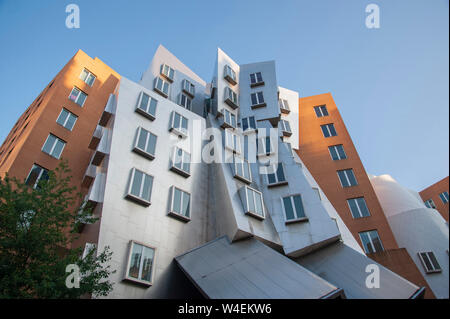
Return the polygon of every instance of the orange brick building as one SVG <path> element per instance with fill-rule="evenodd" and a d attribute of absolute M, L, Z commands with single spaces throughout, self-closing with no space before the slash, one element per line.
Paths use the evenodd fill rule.
<path fill-rule="evenodd" d="M 444 219 L 448 222 L 449 220 L 449 178 L 448 176 L 430 186 L 420 192 L 419 193 L 421 197 L 425 203 L 429 208 L 433 208 L 437 209 Z"/>
<path fill-rule="evenodd" d="M 88 148 L 91 139 L 109 96 L 114 90 L 121 76 L 97 58 L 92 59 L 80 49 L 55 77 L 27 109 L 18 120 L 0 148 L 0 177 L 4 177 L 6 173 L 33 184 L 41 178 L 45 178 L 47 171 L 55 168 L 58 164 L 60 159 L 66 159 L 72 174 L 72 183 L 79 191 L 83 191 L 80 186 L 93 151 Z M 84 243 L 84 237 L 90 235 L 83 232 L 79 245 Z M 99 232 L 93 231 L 91 236 L 95 236 Z"/>
<path fill-rule="evenodd" d="M 425 281 L 405 249 L 399 248 L 394 236 L 371 184 L 368 176 L 337 107 L 330 93 L 299 98 L 299 148 L 297 152 L 354 237 L 367 254 L 371 258 L 418 285 L 427 286 Z M 427 289 L 426 298 L 434 297 L 430 289 Z"/>

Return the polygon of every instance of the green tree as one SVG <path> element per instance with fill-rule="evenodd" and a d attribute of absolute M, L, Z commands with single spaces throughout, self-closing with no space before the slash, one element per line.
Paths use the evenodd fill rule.
<path fill-rule="evenodd" d="M 114 273 L 107 264 L 111 257 L 112 253 L 107 246 L 101 253 L 97 254 L 95 250 L 90 251 L 85 258 L 81 258 L 82 248 L 75 249 L 71 248 L 71 243 L 79 236 L 77 232 L 82 222 L 92 223 L 98 220 L 92 216 L 92 208 L 84 203 L 80 208 L 74 209 L 76 203 L 81 203 L 81 194 L 76 192 L 76 188 L 70 185 L 70 171 L 65 161 L 61 161 L 60 165 L 53 171 L 49 173 L 49 179 L 39 181 L 37 187 L 33 188 L 18 180 L 7 176 L 0 180 L 0 298 L 78 298 L 87 294 L 94 296 L 106 296 L 112 289 L 112 284 L 108 280 L 109 274 Z M 68 288 L 66 284 L 66 278 L 76 273 L 66 272 L 66 267 L 72 264 L 76 265 L 79 269 L 79 288 Z"/>

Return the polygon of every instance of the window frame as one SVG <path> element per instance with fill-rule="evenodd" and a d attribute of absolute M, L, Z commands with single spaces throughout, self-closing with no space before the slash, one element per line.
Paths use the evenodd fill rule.
<path fill-rule="evenodd" d="M 287 99 L 280 98 L 279 101 L 279 105 L 281 113 L 285 113 L 286 114 L 290 113 L 290 108 L 289 103 Z"/>
<path fill-rule="evenodd" d="M 353 219 L 357 219 L 364 218 L 372 216 L 371 215 L 370 211 L 367 205 L 367 203 L 364 197 L 362 196 L 360 197 L 351 198 L 347 199 L 347 203 L 351 214 L 353 218 Z M 360 199 L 362 199 L 363 200 L 366 207 L 367 213 L 368 211 L 368 215 L 366 216 L 363 215 L 363 210 L 362 210 L 358 201 Z M 352 206 L 350 205 L 350 201 L 354 201 L 356 205 L 358 212 L 357 210 L 358 215 L 354 214 L 353 209 L 352 211 Z"/>
<path fill-rule="evenodd" d="M 138 100 L 135 111 L 140 114 L 149 119 L 152 121 L 156 119 L 156 113 L 159 101 L 151 96 L 151 95 L 141 90 Z M 141 108 L 142 98 L 143 100 L 144 95 L 148 96 L 148 101 L 145 110 Z M 152 108 L 152 101 L 154 101 L 154 108 L 155 110 L 153 115 L 150 111 L 151 106 Z"/>
<path fill-rule="evenodd" d="M 224 67 L 224 79 L 227 80 L 230 84 L 235 85 L 237 84 L 237 76 L 236 71 L 234 71 L 232 67 L 227 64 L 225 64 Z"/>
<path fill-rule="evenodd" d="M 92 72 L 85 68 L 84 67 L 80 74 L 79 78 L 84 82 L 90 87 L 93 87 L 94 83 L 95 83 L 96 77 Z M 88 84 L 90 83 L 86 80 L 90 77 L 88 76 L 92 76 L 93 78 L 93 80 L 91 84 Z M 84 72 L 86 72 L 87 73 L 85 78 L 84 80 L 82 76 Z"/>
<path fill-rule="evenodd" d="M 374 230 L 363 231 L 358 233 L 361 242 L 363 247 L 364 252 L 367 254 L 377 253 L 380 252 L 376 250 L 371 235 L 370 237 L 370 233 L 376 232 L 378 240 L 379 240 L 382 250 L 380 251 L 385 251 L 385 249 L 378 232 L 376 229 L 372 229 Z M 361 236 L 361 234 L 367 234 L 369 241 L 372 247 L 373 252 L 366 251 L 366 247 L 364 243 L 363 239 Z"/>
<path fill-rule="evenodd" d="M 194 98 L 195 94 L 195 86 L 192 82 L 187 79 L 183 79 L 182 82 L 182 92 L 183 90 L 186 94 L 190 95 L 191 98 Z"/>
<path fill-rule="evenodd" d="M 29 173 L 26 178 L 24 183 L 27 185 L 32 186 L 33 189 L 36 189 L 41 179 L 44 172 L 46 172 L 47 176 L 48 177 L 49 177 L 48 172 L 49 174 L 49 170 L 35 163 L 33 163 L 32 167 L 29 172 Z M 32 172 L 35 167 L 40 168 L 40 169 L 39 173 L 33 185 L 29 185 L 27 182 L 30 177 Z M 48 181 L 48 178 L 47 179 Z"/>
<path fill-rule="evenodd" d="M 174 69 L 167 64 L 165 63 L 161 64 L 160 75 L 167 79 L 171 84 L 174 80 L 175 73 L 175 69 Z M 165 73 L 165 67 L 167 67 L 167 70 L 168 74 Z"/>
<path fill-rule="evenodd" d="M 224 102 L 230 106 L 231 108 L 235 109 L 239 107 L 238 96 L 238 94 L 233 90 L 230 87 L 226 86 L 225 89 L 225 93 Z"/>
<path fill-rule="evenodd" d="M 128 250 L 129 248 L 127 262 L 125 270 L 124 280 L 140 284 L 149 287 L 153 285 L 154 281 L 157 248 L 134 240 L 130 240 Z M 150 277 L 151 275 L 150 281 L 139 279 L 129 276 L 131 261 L 133 250 L 135 244 L 142 246 L 141 255 L 141 259 L 139 267 L 139 274 L 143 273 L 142 272 L 142 268 L 144 260 L 143 261 L 142 254 L 145 247 L 149 249 L 153 250 L 153 256 Z"/>
<path fill-rule="evenodd" d="M 286 196 L 280 197 L 281 201 L 283 213 L 284 214 L 285 224 L 289 224 L 299 222 L 304 222 L 309 220 L 308 216 L 306 215 L 305 208 L 303 203 L 303 199 L 301 193 L 297 193 L 295 194 L 291 194 Z M 295 218 L 291 219 L 288 219 L 286 211 L 286 209 L 284 201 L 285 198 L 290 198 L 291 203 L 293 210 L 293 211 Z M 297 210 L 295 206 L 294 197 L 296 197 L 297 196 L 301 197 L 300 198 L 300 202 L 303 210 L 303 217 L 299 217 Z"/>
<path fill-rule="evenodd" d="M 442 268 L 437 260 L 437 259 L 433 251 L 429 251 L 427 252 L 418 252 L 418 255 L 426 274 L 437 273 L 438 273 L 442 272 Z M 424 258 L 423 254 L 425 254 L 427 259 L 429 263 L 432 268 L 429 268 L 425 259 Z M 433 256 L 436 263 L 436 266 L 434 263 L 431 257 L 429 256 Z"/>
<path fill-rule="evenodd" d="M 250 184 L 252 183 L 252 175 L 250 163 L 244 157 L 238 156 L 234 153 L 232 166 L 233 170 L 233 177 L 245 183 Z M 242 175 L 238 174 L 237 164 L 241 166 L 241 170 L 244 174 L 245 170 L 245 166 L 247 166 L 249 176 L 248 178 Z M 242 162 L 237 162 L 236 159 L 237 158 Z"/>
<path fill-rule="evenodd" d="M 178 105 L 182 106 L 184 108 L 190 111 L 192 110 L 192 97 L 187 94 L 182 92 L 182 93 L 179 94 Z M 183 96 L 185 99 L 185 104 L 184 106 L 182 102 L 183 100 Z"/>
<path fill-rule="evenodd" d="M 250 80 L 250 85 L 252 88 L 255 87 L 264 85 L 265 83 L 262 76 L 262 72 L 256 72 L 249 74 Z M 254 82 L 252 77 L 252 76 L 254 77 Z M 260 79 L 258 79 L 258 74 L 259 76 Z"/>
<path fill-rule="evenodd" d="M 182 148 L 177 146 L 174 146 L 172 150 L 172 154 L 170 160 L 170 170 L 174 171 L 182 176 L 188 178 L 191 174 L 191 167 L 192 161 L 191 163 L 192 158 L 191 153 L 188 152 Z M 181 168 L 175 166 L 178 150 L 182 150 L 181 159 Z M 183 169 L 185 163 L 185 155 L 186 153 L 189 157 L 189 171 L 187 171 Z"/>
<path fill-rule="evenodd" d="M 253 109 L 266 106 L 268 104 L 266 104 L 263 91 L 259 91 L 257 92 L 253 92 L 250 94 L 251 108 Z M 256 98 L 256 104 L 254 104 L 253 99 L 254 95 Z"/>
<path fill-rule="evenodd" d="M 150 131 L 149 131 L 145 129 L 141 126 L 137 128 L 135 141 L 133 146 L 133 150 L 134 152 L 143 156 L 151 160 L 155 159 L 156 148 L 158 136 Z M 143 130 L 144 131 L 148 134 L 147 135 L 145 143 L 145 149 L 141 149 L 138 145 L 139 140 Z M 148 152 L 147 149 L 149 145 L 150 141 L 150 139 L 153 135 L 155 139 L 155 143 L 154 150 L 153 154 Z"/>
<path fill-rule="evenodd" d="M 338 178 L 340 182 L 342 187 L 345 188 L 356 186 L 359 186 L 358 181 L 355 174 L 354 173 L 352 168 L 347 169 L 337 170 L 337 172 Z M 347 171 L 351 171 L 353 176 L 355 180 L 355 184 L 353 185 L 351 184 L 349 176 L 347 175 Z M 339 172 L 343 172 L 343 173 L 345 176 L 346 180 L 348 183 L 348 185 L 346 187 L 344 184 L 339 173 Z"/>
<path fill-rule="evenodd" d="M 235 129 L 237 125 L 236 115 L 232 112 L 224 108 L 222 113 L 223 115 L 223 120 L 222 127 L 224 128 L 226 127 Z M 228 121 L 227 122 L 227 117 L 230 120 Z M 233 120 L 234 118 L 234 122 Z"/>
<path fill-rule="evenodd" d="M 82 90 L 76 86 L 73 86 L 73 87 L 70 93 L 69 94 L 68 99 L 81 107 L 84 107 L 84 105 L 86 102 L 88 95 Z M 86 95 L 85 96 L 85 97 L 82 104 L 80 104 L 78 103 L 79 99 L 82 94 Z M 75 90 L 79 91 L 78 92 L 75 99 L 71 99 L 72 93 Z"/>
<path fill-rule="evenodd" d="M 290 123 L 289 121 L 284 119 L 280 119 L 281 129 L 282 134 L 286 137 L 290 137 L 293 133 L 291 128 Z M 289 130 L 287 130 L 286 123 L 287 123 Z"/>
<path fill-rule="evenodd" d="M 153 192 L 153 188 L 154 176 L 146 173 L 143 171 L 134 167 L 130 170 L 129 177 L 129 184 L 127 188 L 125 198 L 126 198 L 143 205 L 143 206 L 147 206 L 151 205 L 151 197 Z M 132 188 L 135 175 L 136 171 L 138 171 L 143 174 L 143 176 L 140 187 L 140 192 L 139 190 L 140 195 L 135 195 L 131 193 Z M 143 188 L 145 181 L 145 177 L 148 176 L 151 178 L 150 192 L 148 200 L 142 197 L 141 197 L 143 192 Z"/>
<path fill-rule="evenodd" d="M 344 148 L 343 145 L 344 144 L 338 144 L 329 146 L 328 145 L 328 149 L 332 160 L 335 161 L 344 160 L 348 158 Z M 341 154 L 339 153 L 338 149 L 339 145 L 342 149 L 343 154 L 344 152 L 344 157 L 341 158 Z M 335 152 L 337 156 L 337 159 L 333 158 L 333 155 L 331 149 L 332 149 L 332 147 Z"/>
<path fill-rule="evenodd" d="M 170 189 L 170 203 L 168 215 L 174 217 L 183 221 L 188 222 L 191 220 L 192 202 L 192 194 L 174 185 L 172 185 Z M 174 211 L 175 189 L 176 189 L 181 192 L 180 203 L 180 208 L 182 211 L 183 199 L 185 195 L 185 194 L 189 195 L 188 211 L 188 215 L 183 215 Z"/>
<path fill-rule="evenodd" d="M 264 220 L 265 218 L 265 213 L 264 200 L 262 192 L 259 191 L 247 185 L 244 185 L 241 189 L 244 193 L 245 199 L 244 212 L 245 214 L 253 217 L 260 220 Z M 262 215 L 260 215 L 256 212 L 250 211 L 249 200 L 248 191 L 256 192 L 260 195 L 261 201 Z M 253 194 L 253 204 L 255 208 L 256 206 L 256 198 Z"/>
<path fill-rule="evenodd" d="M 326 124 L 320 125 L 322 132 L 325 138 L 328 138 L 338 136 L 336 128 L 334 127 L 334 123 L 330 123 Z M 325 127 L 329 135 L 327 137 L 325 133 L 324 129 Z M 330 127 L 332 127 L 335 133 L 335 135 L 332 134 Z"/>
<path fill-rule="evenodd" d="M 225 148 L 231 151 L 233 151 L 233 153 L 241 154 L 242 153 L 242 149 L 241 136 L 235 133 L 231 130 L 229 129 L 225 129 Z M 228 138 L 227 138 L 230 133 L 233 137 L 233 145 L 230 146 L 228 142 Z"/>
<path fill-rule="evenodd" d="M 257 157 L 270 156 L 274 154 L 275 154 L 275 149 L 272 140 L 273 139 L 269 136 L 263 136 L 257 138 Z M 269 139 L 270 147 L 270 152 L 267 152 L 266 145 L 267 147 L 267 139 Z M 261 146 L 262 144 L 264 151 L 265 152 L 261 152 L 260 144 Z M 261 143 L 259 142 L 263 139 L 264 139 L 264 143 L 259 144 Z"/>
<path fill-rule="evenodd" d="M 254 132 L 258 130 L 256 124 L 257 122 L 254 116 L 247 116 L 249 117 L 241 118 L 241 127 L 244 133 L 247 132 Z M 250 118 L 253 118 L 254 126 L 256 127 L 252 127 L 250 124 Z M 244 127 L 244 119 L 247 123 L 247 127 L 245 130 Z"/>
<path fill-rule="evenodd" d="M 56 159 L 60 159 L 65 147 L 67 143 L 67 142 L 63 140 L 55 135 L 51 133 L 49 133 L 49 134 L 41 149 L 41 151 L 50 156 Z M 51 135 L 52 136 L 56 139 L 55 140 L 53 144 L 49 153 L 48 154 L 45 150 L 44 152 L 44 148 L 48 141 Z M 55 149 L 56 146 L 58 141 L 60 141 L 64 144 L 63 145 L 60 152 L 58 156 L 56 156 L 52 154 Z"/>
<path fill-rule="evenodd" d="M 444 205 L 448 203 L 450 200 L 449 195 L 450 194 L 446 191 L 439 193 L 439 197 Z"/>
<path fill-rule="evenodd" d="M 170 118 L 169 127 L 169 132 L 173 132 L 182 138 L 186 138 L 188 136 L 189 128 L 189 119 L 181 114 L 181 113 L 176 111 L 172 111 Z M 178 127 L 175 126 L 175 120 L 177 114 L 180 118 Z M 183 128 L 183 119 L 187 120 L 186 121 L 186 128 Z"/>
<path fill-rule="evenodd" d="M 425 206 L 428 208 L 432 209 L 436 209 L 436 206 L 433 199 L 429 198 L 431 199 L 429 199 L 425 201 L 424 202 Z"/>
<path fill-rule="evenodd" d="M 285 172 L 284 163 L 280 162 L 279 163 L 266 166 L 266 169 L 271 166 L 274 171 L 274 173 L 270 173 L 266 171 L 265 176 L 266 174 L 266 179 L 267 185 L 269 188 L 277 186 L 281 186 L 289 184 L 288 183 Z M 284 178 L 284 180 L 280 180 L 278 175 L 278 171 L 281 167 L 282 174 Z M 271 183 L 270 184 L 269 175 L 273 175 L 275 178 L 275 182 Z"/>
<path fill-rule="evenodd" d="M 161 78 L 163 77 L 157 76 L 159 77 L 155 77 L 154 83 L 153 90 L 162 96 L 166 98 L 168 98 L 168 97 L 170 93 L 171 82 L 170 82 L 166 79 Z M 167 84 L 167 92 L 168 93 L 164 92 L 164 85 Z M 161 88 L 162 89 L 158 88 L 158 83 L 161 82 Z"/>
<path fill-rule="evenodd" d="M 317 117 L 318 118 L 329 116 L 329 113 L 325 103 L 322 105 L 314 106 L 314 110 Z M 325 109 L 325 113 L 324 111 Z"/>
<path fill-rule="evenodd" d="M 67 109 L 63 107 L 56 121 L 56 123 L 68 130 L 71 131 L 73 131 L 73 129 L 75 126 L 78 116 L 71 112 Z M 68 113 L 62 125 L 59 121 L 58 123 L 58 121 L 61 117 L 64 111 Z M 73 121 L 73 125 L 70 128 L 66 126 L 68 122 L 70 117 L 74 117 L 76 119 Z"/>

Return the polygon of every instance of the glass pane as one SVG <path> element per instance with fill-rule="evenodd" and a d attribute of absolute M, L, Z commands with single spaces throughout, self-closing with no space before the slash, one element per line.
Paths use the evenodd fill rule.
<path fill-rule="evenodd" d="M 84 103 L 86 98 L 87 97 L 85 93 L 81 92 L 80 93 L 80 94 L 78 98 L 76 103 L 80 105 L 81 106 L 83 106 Z"/>
<path fill-rule="evenodd" d="M 356 201 L 355 199 L 349 199 L 348 202 L 352 215 L 355 218 L 359 218 L 361 217 L 357 206 Z"/>
<path fill-rule="evenodd" d="M 187 118 L 183 117 L 182 118 L 182 129 L 185 131 L 187 131 L 188 126 L 188 122 Z"/>
<path fill-rule="evenodd" d="M 370 236 L 372 240 L 372 242 L 375 248 L 375 251 L 378 252 L 383 251 L 383 247 L 380 239 L 378 235 L 377 231 L 371 231 L 370 234 Z"/>
<path fill-rule="evenodd" d="M 132 254 L 131 254 L 129 270 L 128 271 L 128 276 L 134 278 L 139 279 L 139 272 L 141 260 L 142 252 L 142 246 L 138 244 L 134 243 L 133 242 Z"/>
<path fill-rule="evenodd" d="M 431 262 L 432 263 L 435 270 L 441 269 L 441 268 L 433 252 L 429 252 L 428 255 Z"/>
<path fill-rule="evenodd" d="M 236 118 L 234 114 L 231 114 L 231 125 L 234 127 L 236 127 Z"/>
<path fill-rule="evenodd" d="M 157 100 L 153 99 L 154 98 L 150 98 L 150 106 L 148 112 L 149 113 L 153 115 L 154 117 L 156 113 Z"/>
<path fill-rule="evenodd" d="M 319 107 L 314 107 L 315 112 L 317 117 L 321 117 L 322 115 Z"/>
<path fill-rule="evenodd" d="M 249 117 L 249 124 L 251 128 L 256 129 L 255 118 L 253 117 Z"/>
<path fill-rule="evenodd" d="M 86 79 L 88 74 L 86 70 L 84 69 L 83 69 L 80 75 L 80 77 L 84 82 Z"/>
<path fill-rule="evenodd" d="M 187 217 L 189 217 L 190 198 L 190 194 L 183 192 L 183 198 L 182 209 L 181 214 Z"/>
<path fill-rule="evenodd" d="M 171 127 L 176 128 L 180 128 L 180 124 L 181 118 L 179 114 L 177 113 L 173 113 L 174 115 L 173 126 Z"/>
<path fill-rule="evenodd" d="M 338 154 L 337 154 L 335 146 L 330 146 L 329 148 L 331 156 L 333 160 L 339 160 Z"/>
<path fill-rule="evenodd" d="M 341 159 L 346 159 L 346 155 L 344 151 L 344 149 L 342 145 L 338 145 L 337 148 L 340 158 Z"/>
<path fill-rule="evenodd" d="M 249 119 L 246 118 L 242 119 L 242 127 L 243 131 L 247 130 L 248 126 L 248 120 Z"/>
<path fill-rule="evenodd" d="M 56 137 L 52 136 L 54 135 L 49 135 L 44 145 L 43 150 L 45 153 L 50 154 L 50 152 L 56 140 Z"/>
<path fill-rule="evenodd" d="M 286 132 L 291 132 L 291 130 L 290 125 L 288 121 L 284 121 L 285 129 Z"/>
<path fill-rule="evenodd" d="M 329 115 L 327 110 L 326 107 L 327 106 L 321 106 L 321 109 L 323 116 L 328 116 Z"/>
<path fill-rule="evenodd" d="M 184 152 L 183 157 L 183 168 L 182 168 L 184 171 L 189 173 L 190 171 L 190 154 L 186 152 Z"/>
<path fill-rule="evenodd" d="M 262 76 L 260 72 L 258 72 L 257 74 L 256 72 L 257 82 L 262 82 Z"/>
<path fill-rule="evenodd" d="M 279 162 L 276 173 L 277 175 L 277 177 L 279 182 L 285 181 L 285 177 L 282 164 L 280 163 Z"/>
<path fill-rule="evenodd" d="M 77 98 L 80 91 L 76 88 L 74 87 L 71 92 L 70 97 L 69 95 L 69 99 L 75 102 Z"/>
<path fill-rule="evenodd" d="M 294 211 L 293 208 L 291 200 L 291 197 L 285 197 L 284 199 L 283 197 L 284 209 L 285 207 L 286 220 L 290 220 L 295 219 Z"/>
<path fill-rule="evenodd" d="M 168 94 L 169 87 L 169 83 L 168 82 L 164 82 L 163 85 L 163 92 L 166 94 Z"/>
<path fill-rule="evenodd" d="M 147 108 L 150 97 L 147 94 L 143 93 L 141 101 L 139 108 L 147 112 Z"/>
<path fill-rule="evenodd" d="M 248 180 L 250 180 L 250 170 L 249 163 L 244 161 L 243 165 L 244 173 L 244 177 Z"/>
<path fill-rule="evenodd" d="M 276 179 L 275 174 L 268 174 L 268 183 L 271 184 L 276 183 Z"/>
<path fill-rule="evenodd" d="M 303 207 L 302 200 L 300 195 L 295 195 L 293 198 L 296 211 L 297 215 L 297 218 L 301 218 L 306 216 L 305 215 Z"/>
<path fill-rule="evenodd" d="M 352 186 L 357 185 L 357 183 L 356 179 L 352 170 L 346 170 L 347 176 L 350 182 L 351 187 Z"/>
<path fill-rule="evenodd" d="M 174 160 L 174 166 L 180 169 L 182 169 L 183 151 L 182 149 L 178 148 L 176 148 Z"/>
<path fill-rule="evenodd" d="M 324 137 L 329 137 L 330 135 L 330 133 L 329 133 L 326 125 L 322 125 L 321 128 L 324 135 Z"/>
<path fill-rule="evenodd" d="M 252 93 L 254 94 L 251 94 L 251 97 L 252 105 L 254 105 L 258 104 L 256 93 Z"/>
<path fill-rule="evenodd" d="M 29 175 L 24 183 L 30 186 L 34 186 L 40 173 L 42 169 L 38 166 L 37 165 L 33 165 L 33 166 L 29 174 Z"/>
<path fill-rule="evenodd" d="M 178 189 L 174 187 L 173 190 L 174 191 L 173 196 L 173 212 L 180 214 L 181 214 L 181 191 Z"/>
<path fill-rule="evenodd" d="M 155 154 L 156 140 L 158 138 L 154 135 L 150 133 L 149 134 L 149 138 L 147 147 L 146 151 L 151 154 L 153 155 Z"/>
<path fill-rule="evenodd" d="M 255 212 L 254 196 L 253 191 L 247 188 L 246 188 L 248 200 L 248 211 L 251 212 Z"/>
<path fill-rule="evenodd" d="M 77 117 L 72 114 L 70 114 L 65 127 L 70 130 L 72 130 L 75 124 Z"/>
<path fill-rule="evenodd" d="M 54 149 L 51 155 L 57 158 L 59 158 L 61 154 L 65 144 L 66 143 L 60 140 L 58 138 Z"/>
<path fill-rule="evenodd" d="M 256 205 L 256 210 L 255 212 L 259 215 L 263 216 L 262 199 L 262 197 L 260 193 L 254 192 L 255 199 Z"/>
<path fill-rule="evenodd" d="M 356 201 L 357 201 L 363 217 L 371 216 L 370 215 L 370 213 L 368 209 L 364 198 L 362 196 L 361 198 L 357 198 Z"/>
<path fill-rule="evenodd" d="M 337 172 L 340 180 L 343 187 L 347 187 L 350 186 L 347 181 L 346 176 L 344 172 L 345 171 L 339 171 Z"/>
<path fill-rule="evenodd" d="M 259 92 L 257 93 L 258 95 L 258 100 L 260 104 L 263 103 L 264 103 L 264 101 L 263 92 Z"/>
<path fill-rule="evenodd" d="M 152 182 L 153 178 L 150 176 L 146 174 L 144 176 L 144 183 L 142 193 L 142 198 L 148 201 L 150 201 L 151 195 L 152 186 Z"/>
<path fill-rule="evenodd" d="M 250 74 L 250 79 L 252 84 L 255 83 L 256 83 L 256 79 L 255 74 Z"/>
<path fill-rule="evenodd" d="M 143 255 L 142 272 L 141 279 L 146 281 L 151 282 L 152 267 L 154 255 L 154 249 L 149 248 L 147 247 L 143 247 Z"/>
<path fill-rule="evenodd" d="M 271 152 L 271 148 L 270 137 L 266 137 L 265 139 L 266 145 L 265 144 L 266 152 L 266 153 L 270 153 Z"/>
<path fill-rule="evenodd" d="M 372 253 L 374 252 L 372 246 L 370 242 L 368 233 L 366 232 L 362 233 L 360 233 L 360 237 L 365 251 L 367 253 Z"/>
<path fill-rule="evenodd" d="M 336 136 L 337 134 L 333 124 L 329 124 L 329 129 L 331 133 L 331 136 Z"/>
<path fill-rule="evenodd" d="M 95 76 L 94 76 L 91 74 L 90 74 L 86 83 L 90 86 L 92 86 L 94 82 L 95 78 Z"/>
<path fill-rule="evenodd" d="M 130 193 L 133 195 L 140 197 L 140 190 L 142 182 L 143 177 L 143 173 L 137 170 L 134 170 L 134 177 L 132 181 L 132 185 Z"/>
<path fill-rule="evenodd" d="M 147 134 L 148 134 L 146 130 L 142 129 L 140 129 L 138 138 L 137 147 L 141 149 L 142 150 L 146 150 L 146 144 Z"/>
<path fill-rule="evenodd" d="M 63 126 L 64 126 L 66 120 L 68 115 L 69 115 L 69 112 L 64 109 L 63 108 L 57 120 L 57 123 Z"/>

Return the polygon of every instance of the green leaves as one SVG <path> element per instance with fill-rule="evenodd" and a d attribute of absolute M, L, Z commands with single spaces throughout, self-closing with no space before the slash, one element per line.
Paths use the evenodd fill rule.
<path fill-rule="evenodd" d="M 41 180 L 35 189 L 16 179 L 7 176 L 0 180 L 0 298 L 78 298 L 87 294 L 95 296 L 106 296 L 112 289 L 112 284 L 107 280 L 109 276 L 113 272 L 107 264 L 111 258 L 112 253 L 107 246 L 99 255 L 93 250 L 85 258 L 81 259 L 82 248 L 73 249 L 72 244 L 80 236 L 76 231 L 82 223 L 95 223 L 98 219 L 92 213 L 92 206 L 82 201 L 82 197 L 71 183 L 70 171 L 66 161 L 61 161 L 60 165 L 53 171 L 49 173 L 49 181 Z M 67 275 L 66 268 L 69 264 L 79 265 L 81 279 L 79 288 L 67 288 L 65 282 Z"/>

